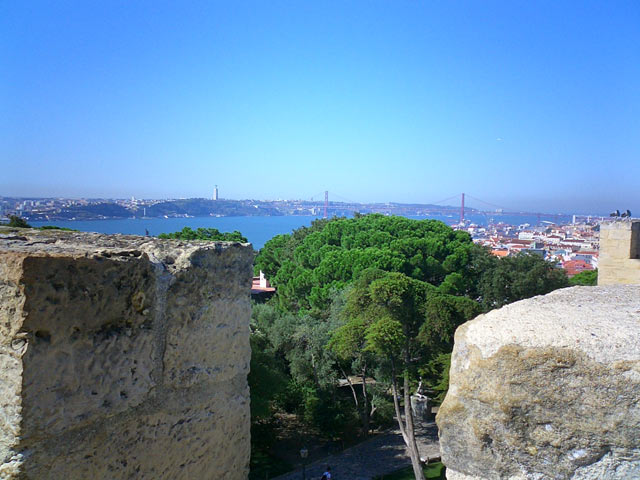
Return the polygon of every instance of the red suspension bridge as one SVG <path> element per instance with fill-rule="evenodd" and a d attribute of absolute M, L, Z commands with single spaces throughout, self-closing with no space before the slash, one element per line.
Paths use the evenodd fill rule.
<path fill-rule="evenodd" d="M 315 205 L 317 213 L 323 212 L 323 217 L 327 218 L 331 215 L 341 215 L 358 212 L 363 213 L 375 213 L 424 216 L 435 215 L 445 215 L 449 217 L 457 214 L 460 223 L 465 223 L 465 216 L 471 214 L 478 214 L 498 218 L 504 216 L 537 217 L 539 224 L 542 218 L 550 219 L 565 219 L 571 215 L 549 213 L 520 211 L 486 201 L 466 193 L 457 194 L 435 202 L 406 204 L 400 203 L 367 203 L 355 202 L 331 191 L 331 202 L 329 201 L 330 191 L 325 191 L 311 197 L 310 203 Z M 313 200 L 324 196 L 324 203 Z M 587 215 L 579 215 L 578 218 L 587 218 Z M 469 199 L 475 207 L 469 206 Z"/>

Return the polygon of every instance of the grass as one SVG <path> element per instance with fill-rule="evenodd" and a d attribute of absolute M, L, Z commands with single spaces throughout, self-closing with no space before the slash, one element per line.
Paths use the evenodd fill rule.
<path fill-rule="evenodd" d="M 440 462 L 436 462 L 423 467 L 423 469 L 426 479 L 435 480 L 445 480 L 445 466 Z M 412 467 L 407 467 L 387 475 L 376 477 L 376 480 L 413 480 L 414 476 Z"/>

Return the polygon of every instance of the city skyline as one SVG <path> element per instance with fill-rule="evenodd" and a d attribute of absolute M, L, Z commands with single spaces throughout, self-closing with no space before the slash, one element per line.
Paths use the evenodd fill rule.
<path fill-rule="evenodd" d="M 432 203 L 463 191 L 511 210 L 588 213 L 625 209 L 640 211 L 640 120 L 635 113 L 640 107 L 639 5 L 633 2 L 535 3 L 496 2 L 445 4 L 334 2 L 301 5 L 293 2 L 227 4 L 195 2 L 178 6 L 155 2 L 121 5 L 74 3 L 59 6 L 36 1 L 36 5 L 6 4 L 1 7 L 0 24 L 7 40 L 1 48 L 0 63 L 5 78 L 0 93 L 4 114 L 0 120 L 0 195 L 13 197 L 160 198 L 212 197 L 214 183 L 220 185 L 220 197 L 232 199 L 309 198 L 326 189 L 354 202 Z"/>
<path fill-rule="evenodd" d="M 72 197 L 66 196 L 49 197 L 27 196 L 0 196 L 0 218 L 7 214 L 26 215 L 28 217 L 33 214 L 48 218 L 54 211 L 71 206 L 102 205 L 114 204 L 135 210 L 160 204 L 180 203 L 184 209 L 185 205 L 201 206 L 203 201 L 211 207 L 217 204 L 228 206 L 251 206 L 249 216 L 258 213 L 252 209 L 267 206 L 277 206 L 275 211 L 261 209 L 259 216 L 282 215 L 302 215 L 301 209 L 306 210 L 312 208 L 307 214 L 320 214 L 325 204 L 333 210 L 332 215 L 343 216 L 345 212 L 374 213 L 374 212 L 401 215 L 428 215 L 441 210 L 461 216 L 463 207 L 465 214 L 479 213 L 483 214 L 540 216 L 553 217 L 565 217 L 596 218 L 608 218 L 614 216 L 612 212 L 594 211 L 583 213 L 566 211 L 519 210 L 492 204 L 464 193 L 437 202 L 415 203 L 405 203 L 392 201 L 382 202 L 362 202 L 340 198 L 334 200 L 329 192 L 322 192 L 328 194 L 326 198 L 301 198 L 285 199 L 281 198 L 263 199 L 249 198 L 231 199 L 217 196 L 215 190 L 213 198 L 201 197 L 152 198 L 128 197 Z M 629 209 L 617 208 L 618 214 L 625 213 L 622 218 L 628 217 Z M 103 213 L 112 214 L 107 212 L 99 213 L 94 211 L 96 219 L 101 217 Z M 223 216 L 234 216 L 235 214 L 227 212 Z M 465 195 L 463 205 L 461 195 Z M 248 215 L 246 211 L 239 216 Z M 281 208 L 286 209 L 275 212 Z M 54 212 L 53 218 L 57 218 Z"/>
<path fill-rule="evenodd" d="M 214 196 L 205 195 L 193 197 L 180 196 L 170 197 L 143 197 L 134 195 L 126 196 L 87 196 L 77 195 L 73 196 L 65 195 L 46 196 L 36 195 L 0 195 L 0 199 L 48 200 L 52 199 L 80 201 L 106 201 L 110 202 L 121 201 L 156 202 L 199 199 L 238 202 L 308 202 L 322 204 L 325 200 L 318 195 L 310 198 L 297 197 L 289 198 L 278 197 L 260 198 L 246 196 L 238 198 L 228 198 L 223 196 L 215 197 L 216 192 L 214 189 Z M 539 209 L 517 209 L 490 203 L 465 194 L 465 210 L 475 210 L 485 212 L 498 212 L 529 213 L 533 214 L 540 213 L 546 213 L 556 215 L 572 215 L 602 217 L 608 217 L 610 213 L 618 210 L 622 212 L 629 210 L 633 213 L 639 211 L 629 209 L 627 205 L 617 206 L 611 210 L 602 209 L 597 211 L 569 210 L 562 211 L 558 209 L 543 211 Z M 407 202 L 401 202 L 394 200 L 366 202 L 355 199 L 351 200 L 342 197 L 334 199 L 329 191 L 329 203 L 341 204 L 382 205 L 425 205 L 459 209 L 461 205 L 461 196 L 465 192 L 449 197 L 443 201 Z M 637 215 L 632 215 L 632 218 L 637 218 Z"/>

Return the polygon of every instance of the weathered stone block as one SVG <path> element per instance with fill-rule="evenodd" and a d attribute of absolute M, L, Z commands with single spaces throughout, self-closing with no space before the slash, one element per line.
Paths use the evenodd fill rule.
<path fill-rule="evenodd" d="M 127 478 L 178 479 L 205 478 L 246 478 L 249 454 L 249 407 L 248 386 L 250 291 L 252 251 L 249 245 L 200 242 L 161 241 L 153 238 L 5 229 L 0 231 L 0 478 L 122 479 Z"/>
<path fill-rule="evenodd" d="M 102 257 L 93 259 L 81 258 L 33 256 L 25 257 L 22 263 L 23 320 L 18 336 L 24 336 L 24 353 L 21 358 L 24 368 L 22 379 L 23 417 L 23 437 L 53 433 L 123 411 L 144 401 L 156 383 L 152 377 L 153 367 L 160 359 L 152 328 L 155 315 L 147 310 L 154 300 L 154 276 L 150 263 L 139 255 L 124 262 Z"/>
<path fill-rule="evenodd" d="M 556 291 L 548 295 L 515 303 L 477 318 L 457 329 L 450 375 L 450 389 L 437 415 L 443 459 L 449 479 L 619 479 L 640 478 L 640 294 L 640 286 L 612 286 L 608 287 L 578 287 Z"/>
<path fill-rule="evenodd" d="M 50 439 L 24 467 L 28 478 L 68 478 L 69 465 L 74 465 L 74 478 L 132 479 L 136 478 L 163 479 L 183 479 L 246 478 L 246 460 L 250 454 L 249 427 L 244 409 L 248 408 L 248 391 L 245 382 L 231 381 L 217 386 L 215 393 L 208 389 L 177 394 L 157 404 L 84 429 L 74 430 L 57 440 Z M 85 442 L 75 441 L 85 437 Z"/>
<path fill-rule="evenodd" d="M 600 255 L 598 265 L 598 285 L 622 284 L 640 284 L 640 220 L 626 221 L 603 222 L 600 226 Z"/>

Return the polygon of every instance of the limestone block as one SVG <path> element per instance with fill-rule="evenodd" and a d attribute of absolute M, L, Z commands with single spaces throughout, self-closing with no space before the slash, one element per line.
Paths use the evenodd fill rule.
<path fill-rule="evenodd" d="M 247 376 L 250 356 L 249 331 L 252 248 L 248 245 L 213 242 L 165 241 L 144 237 L 0 228 L 0 464 L 0 478 L 139 479 L 246 478 L 249 455 L 249 399 Z"/>
<path fill-rule="evenodd" d="M 25 337 L 26 347 L 21 359 L 25 369 L 22 377 L 23 419 L 23 437 L 56 432 L 126 410 L 144 401 L 156 383 L 152 377 L 153 364 L 160 360 L 152 329 L 154 318 L 153 312 L 142 313 L 154 300 L 154 280 L 150 264 L 139 255 L 124 262 L 100 257 L 95 259 L 60 257 L 25 257 L 21 282 L 25 299 L 23 310 L 25 315 L 21 330 Z"/>
<path fill-rule="evenodd" d="M 250 454 L 249 424 L 245 411 L 248 406 L 248 393 L 246 382 L 231 381 L 222 385 L 214 392 L 201 391 L 199 395 L 177 395 L 159 405 L 96 425 L 90 430 L 82 428 L 62 437 L 63 441 L 49 441 L 26 465 L 25 472 L 29 478 L 68 478 L 69 465 L 74 465 L 75 478 L 100 478 L 113 480 L 147 478 L 155 480 L 190 479 L 235 479 L 246 478 L 246 460 Z M 88 441 L 82 442 L 76 441 L 88 434 Z"/>
<path fill-rule="evenodd" d="M 640 286 L 576 287 L 515 303 L 476 318 L 460 327 L 456 333 L 450 376 L 450 389 L 437 415 L 442 456 L 447 468 L 447 479 L 619 479 L 640 478 Z"/>
<path fill-rule="evenodd" d="M 640 259 L 611 259 L 606 257 L 599 260 L 598 285 L 626 284 L 640 284 Z"/>
<path fill-rule="evenodd" d="M 598 280 L 598 285 L 625 284 L 640 284 L 640 219 L 631 221 L 623 221 L 605 222 L 601 224 L 600 239 L 600 250 Z"/>
<path fill-rule="evenodd" d="M 188 386 L 195 382 L 205 381 L 210 377 L 221 381 L 226 380 L 239 373 L 247 376 L 250 359 L 246 354 L 249 349 L 249 323 L 236 323 L 235 318 L 248 318 L 250 314 L 250 305 L 247 301 L 246 282 L 244 278 L 236 278 L 235 283 L 227 281 L 234 276 L 229 273 L 237 270 L 245 261 L 241 251 L 229 251 L 223 257 L 200 258 L 196 260 L 204 268 L 182 272 L 175 278 L 179 279 L 168 289 L 167 304 L 167 315 L 171 320 L 168 324 L 165 357 L 165 380 L 175 386 Z M 193 298 L 200 298 L 200 302 L 193 302 Z"/>

